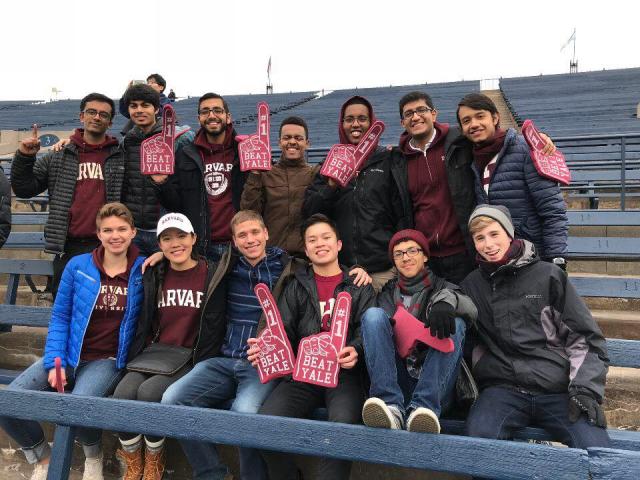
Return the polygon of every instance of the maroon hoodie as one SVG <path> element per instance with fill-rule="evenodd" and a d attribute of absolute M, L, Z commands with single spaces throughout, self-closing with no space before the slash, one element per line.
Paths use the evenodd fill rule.
<path fill-rule="evenodd" d="M 103 143 L 96 145 L 92 145 L 85 142 L 83 137 L 84 129 L 76 129 L 69 139 L 77 146 L 78 154 L 78 175 L 72 202 L 69 212 L 69 223 L 68 236 L 72 238 L 94 238 L 96 234 L 96 225 L 95 221 L 98 210 L 105 204 L 106 198 L 105 182 L 103 174 L 105 161 L 112 146 L 117 145 L 118 141 L 113 137 L 107 135 Z"/>
<path fill-rule="evenodd" d="M 434 126 L 436 133 L 434 140 L 426 152 L 426 157 L 422 152 L 411 147 L 409 134 L 405 131 L 400 138 L 399 145 L 407 161 L 409 191 L 413 204 L 415 228 L 426 236 L 429 242 L 430 252 L 433 257 L 442 257 L 458 254 L 465 251 L 464 238 L 459 228 L 458 220 L 453 206 L 446 173 L 444 144 L 449 128 L 449 124 L 442 124 L 435 122 Z"/>
<path fill-rule="evenodd" d="M 226 130 L 224 144 L 212 144 L 208 142 L 204 128 L 199 130 L 195 138 L 194 143 L 198 149 L 203 163 L 205 188 L 207 193 L 210 229 L 210 239 L 214 242 L 227 242 L 231 240 L 230 221 L 236 212 L 232 202 L 231 173 L 234 163 L 235 154 L 233 141 L 235 134 L 232 124 L 228 124 Z"/>
<path fill-rule="evenodd" d="M 100 273 L 100 290 L 87 328 L 84 337 L 81 354 L 81 360 L 88 361 L 116 357 L 119 340 L 119 330 L 127 303 L 129 274 L 134 263 L 139 254 L 139 250 L 135 245 L 131 244 L 127 252 L 127 271 L 110 278 L 103 268 L 105 251 L 102 245 L 92 251 L 93 261 Z"/>

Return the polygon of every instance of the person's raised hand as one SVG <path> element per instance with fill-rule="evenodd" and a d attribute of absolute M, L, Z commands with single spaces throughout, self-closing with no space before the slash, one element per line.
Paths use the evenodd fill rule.
<path fill-rule="evenodd" d="M 32 132 L 31 136 L 23 139 L 20 143 L 18 148 L 20 153 L 24 155 L 33 156 L 37 154 L 40 149 L 40 141 L 38 137 L 38 128 L 37 124 L 33 124 L 32 128 Z"/>

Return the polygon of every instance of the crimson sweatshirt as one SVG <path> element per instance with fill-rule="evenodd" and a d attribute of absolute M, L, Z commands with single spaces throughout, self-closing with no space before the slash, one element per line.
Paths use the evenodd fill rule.
<path fill-rule="evenodd" d="M 436 122 L 434 126 L 436 135 L 432 143 L 426 151 L 426 156 L 422 151 L 414 149 L 410 144 L 411 137 L 405 131 L 400 138 L 399 145 L 407 161 L 409 191 L 413 204 L 415 228 L 424 234 L 429 242 L 431 257 L 443 257 L 458 254 L 465 251 L 464 238 L 460 230 L 452 201 L 446 172 L 444 142 L 449 129 L 449 124 L 440 124 Z"/>
<path fill-rule="evenodd" d="M 106 201 L 106 191 L 103 173 L 105 161 L 109 153 L 110 147 L 119 144 L 115 138 L 107 135 L 103 143 L 96 145 L 92 145 L 85 142 L 83 137 L 84 129 L 76 129 L 70 138 L 71 142 L 77 146 L 78 154 L 78 173 L 72 202 L 69 212 L 69 223 L 68 236 L 72 238 L 94 238 L 96 234 L 96 214 Z"/>

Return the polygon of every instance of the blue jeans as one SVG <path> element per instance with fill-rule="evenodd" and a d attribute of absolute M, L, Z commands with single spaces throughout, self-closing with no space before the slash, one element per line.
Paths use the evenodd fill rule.
<path fill-rule="evenodd" d="M 229 242 L 221 242 L 219 243 L 209 242 L 207 246 L 206 257 L 210 260 L 214 262 L 219 262 L 222 256 L 227 250 L 230 244 Z"/>
<path fill-rule="evenodd" d="M 456 333 L 450 337 L 454 341 L 455 349 L 453 353 L 445 353 L 429 348 L 418 380 L 409 375 L 404 362 L 397 353 L 394 341 L 393 327 L 386 312 L 380 308 L 370 308 L 364 314 L 362 320 L 362 336 L 366 363 L 371 381 L 370 396 L 379 398 L 389 405 L 394 405 L 405 415 L 415 408 L 422 407 L 429 408 L 439 417 L 443 410 L 447 409 L 453 399 L 454 389 L 461 358 L 466 328 L 465 322 L 460 318 L 456 318 Z"/>
<path fill-rule="evenodd" d="M 69 367 L 66 371 L 68 385 L 64 388 L 71 391 L 71 394 L 100 397 L 105 397 L 112 392 L 122 376 L 122 371 L 116 369 L 116 361 L 112 359 L 103 359 L 87 362 L 81 361 L 75 372 Z M 39 422 L 6 417 L 0 417 L 0 425 L 22 448 L 29 463 L 35 463 L 49 457 L 51 452 Z M 42 359 L 33 364 L 18 376 L 7 388 L 13 390 L 51 391 L 48 381 L 48 371 L 44 368 Z M 78 429 L 77 438 L 82 445 L 85 455 L 89 458 L 99 456 L 101 449 L 101 430 L 91 429 Z"/>
<path fill-rule="evenodd" d="M 237 359 L 225 357 L 215 357 L 201 361 L 185 376 L 170 386 L 164 394 L 162 400 L 162 404 L 182 405 L 202 407 L 225 408 L 232 399 L 230 411 L 255 414 L 278 382 L 272 381 L 265 384 L 260 383 L 257 371 L 246 359 Z M 194 479 L 223 478 L 227 468 L 220 464 L 214 444 L 186 440 L 182 440 L 181 445 L 192 467 Z M 254 449 L 239 448 L 241 480 L 262 480 L 267 478 L 265 465 L 258 451 Z"/>
<path fill-rule="evenodd" d="M 147 230 L 142 230 L 138 229 L 136 235 L 133 240 L 133 243 L 137 246 L 140 251 L 140 255 L 147 257 L 160 250 L 157 235 L 155 230 L 151 231 Z"/>
<path fill-rule="evenodd" d="M 610 447 L 610 440 L 606 429 L 598 427 L 589 423 L 586 416 L 582 415 L 574 424 L 569 421 L 568 410 L 569 398 L 568 394 L 543 394 L 535 395 L 502 387 L 490 387 L 483 390 L 471 409 L 465 427 L 466 435 L 470 436 L 497 439 L 510 439 L 514 430 L 532 425 L 538 426 L 549 432 L 555 439 L 573 448 Z"/>

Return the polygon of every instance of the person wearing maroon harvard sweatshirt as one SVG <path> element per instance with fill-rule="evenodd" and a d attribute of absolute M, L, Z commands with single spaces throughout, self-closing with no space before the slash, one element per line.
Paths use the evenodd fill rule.
<path fill-rule="evenodd" d="M 45 229 L 45 251 L 55 254 L 53 262 L 54 271 L 52 288 L 55 296 L 64 267 L 73 256 L 92 251 L 98 244 L 95 228 L 95 220 L 98 210 L 106 203 L 120 201 L 124 177 L 124 162 L 121 149 L 116 139 L 105 133 L 112 124 L 115 113 L 113 100 L 99 93 L 91 93 L 82 99 L 80 106 L 80 117 L 83 127 L 75 130 L 69 143 L 62 149 L 36 158 L 40 145 L 36 127 L 31 136 L 22 140 L 15 155 L 12 166 L 11 184 L 17 197 L 28 198 L 49 190 L 49 215 Z"/>
<path fill-rule="evenodd" d="M 161 203 L 167 210 L 184 213 L 191 221 L 197 235 L 197 248 L 199 253 L 214 261 L 219 261 L 223 254 L 228 248 L 232 237 L 229 225 L 232 218 L 240 208 L 240 201 L 247 175 L 240 171 L 237 149 L 236 133 L 233 126 L 228 105 L 222 96 L 214 93 L 207 93 L 199 99 L 198 110 L 198 119 L 201 126 L 193 143 L 185 145 L 176 155 L 175 173 L 169 177 L 165 175 L 153 175 L 152 178 L 156 185 Z"/>

